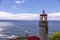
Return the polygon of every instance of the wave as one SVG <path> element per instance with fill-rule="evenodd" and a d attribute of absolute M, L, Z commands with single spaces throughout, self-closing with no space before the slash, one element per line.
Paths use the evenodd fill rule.
<path fill-rule="evenodd" d="M 5 29 L 0 29 L 0 31 L 3 31 Z"/>
<path fill-rule="evenodd" d="M 9 35 L 0 34 L 0 38 L 17 38 L 17 36 L 15 35 L 7 36 Z"/>

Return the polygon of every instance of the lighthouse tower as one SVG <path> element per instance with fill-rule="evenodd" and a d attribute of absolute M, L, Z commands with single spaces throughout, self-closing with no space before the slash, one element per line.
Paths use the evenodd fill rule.
<path fill-rule="evenodd" d="M 40 16 L 39 27 L 39 32 L 40 40 L 48 40 L 48 27 L 47 22 L 48 24 L 47 19 L 47 13 L 46 15 L 44 9 L 42 14 L 40 14 Z"/>

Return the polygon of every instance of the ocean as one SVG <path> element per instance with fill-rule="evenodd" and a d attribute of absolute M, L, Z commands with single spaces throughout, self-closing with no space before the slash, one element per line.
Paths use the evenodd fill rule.
<path fill-rule="evenodd" d="M 5 38 L 9 38 L 18 37 L 25 36 L 25 29 L 27 32 L 28 36 L 33 36 L 31 35 L 35 36 L 33 35 L 38 36 L 39 28 L 39 21 L 26 20 L 0 20 L 0 40 L 5 40 Z M 54 32 L 59 31 L 60 31 L 60 21 L 54 21 L 50 20 L 52 21 L 48 21 L 48 31 L 50 37 Z"/>

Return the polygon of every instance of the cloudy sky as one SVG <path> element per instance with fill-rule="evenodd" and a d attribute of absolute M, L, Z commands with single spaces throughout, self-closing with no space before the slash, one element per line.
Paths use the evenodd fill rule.
<path fill-rule="evenodd" d="M 59 16 L 60 18 L 60 0 L 0 0 L 0 19 L 7 19 L 20 20 L 37 20 L 35 19 L 39 20 L 39 14 L 42 13 L 42 10 L 45 10 L 48 15 L 48 19 L 51 20 L 60 20 Z"/>

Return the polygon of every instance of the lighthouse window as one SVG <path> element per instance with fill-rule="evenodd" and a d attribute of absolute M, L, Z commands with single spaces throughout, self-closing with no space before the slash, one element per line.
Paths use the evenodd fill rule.
<path fill-rule="evenodd" d="M 43 20 L 44 22 L 45 18 L 43 15 Z"/>

